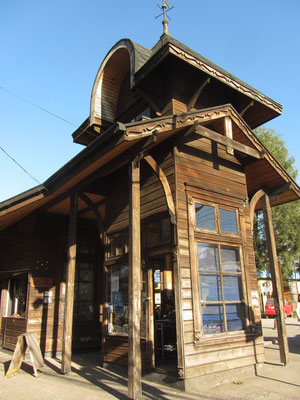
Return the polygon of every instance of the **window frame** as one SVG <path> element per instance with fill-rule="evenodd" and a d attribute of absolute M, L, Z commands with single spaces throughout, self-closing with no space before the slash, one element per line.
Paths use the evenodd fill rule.
<path fill-rule="evenodd" d="M 214 209 L 215 225 L 216 230 L 211 230 L 199 227 L 196 222 L 196 210 L 195 213 L 195 223 L 194 227 L 195 233 L 205 233 L 218 235 L 222 235 L 232 237 L 241 237 L 241 225 L 240 227 L 238 208 L 226 205 L 216 202 L 212 203 L 201 199 L 193 199 L 194 204 L 200 204 L 206 206 L 212 207 Z M 227 211 L 230 211 L 235 213 L 237 229 L 237 233 L 233 233 L 222 231 L 221 224 L 220 209 Z"/>
<path fill-rule="evenodd" d="M 233 206 L 229 206 L 220 201 L 209 202 L 197 196 L 192 196 L 187 193 L 188 225 L 189 246 L 191 270 L 191 283 L 193 306 L 194 336 L 194 346 L 201 345 L 202 341 L 227 337 L 233 337 L 239 335 L 245 335 L 247 323 L 246 297 L 247 293 L 246 289 L 245 270 L 244 266 L 245 260 L 245 254 L 243 240 L 243 233 L 241 217 L 243 214 L 243 203 Z M 200 294 L 200 286 L 197 242 L 203 242 L 213 244 L 238 247 L 240 256 L 241 270 L 240 274 L 241 278 L 242 291 L 242 298 L 240 303 L 243 307 L 243 329 L 238 331 L 226 331 L 221 333 L 203 334 L 202 313 L 202 304 Z M 214 231 L 199 228 L 196 224 L 196 214 L 195 205 L 200 204 L 211 206 L 215 208 L 216 230 Z M 219 212 L 219 208 L 235 212 L 238 234 L 227 233 L 220 230 Z M 238 304 L 238 300 L 231 303 Z M 224 306 L 228 303 L 224 302 Z"/>
<path fill-rule="evenodd" d="M 215 241 L 215 242 L 200 241 L 199 239 L 195 239 L 195 242 L 197 250 L 197 257 L 198 255 L 198 243 L 211 244 L 217 246 L 217 250 L 219 265 L 219 270 L 200 270 L 198 263 L 198 267 L 199 287 L 200 301 L 201 308 L 205 305 L 217 305 L 222 307 L 223 311 L 223 316 L 224 332 L 221 333 L 228 334 L 236 331 L 228 331 L 226 308 L 227 305 L 231 305 L 240 304 L 244 308 L 245 308 L 245 291 L 243 285 L 243 272 L 242 251 L 241 246 L 237 244 L 236 245 L 220 242 Z M 219 276 L 220 281 L 221 299 L 215 301 L 213 300 L 205 301 L 201 299 L 201 294 L 200 277 L 201 273 L 207 275 L 215 276 Z M 222 261 L 221 252 L 222 246 L 227 247 L 238 249 L 240 265 L 240 271 L 227 271 L 222 269 Z M 225 300 L 224 277 L 230 277 L 240 277 L 241 281 L 242 291 L 240 300 Z M 245 317 L 242 322 L 245 327 Z M 209 334 L 205 334 L 202 328 L 203 335 L 207 336 Z M 239 331 L 244 331 L 244 327 L 243 329 L 237 331 Z M 243 314 L 245 315 L 245 309 L 244 309 Z M 204 315 L 201 313 L 201 317 Z"/>

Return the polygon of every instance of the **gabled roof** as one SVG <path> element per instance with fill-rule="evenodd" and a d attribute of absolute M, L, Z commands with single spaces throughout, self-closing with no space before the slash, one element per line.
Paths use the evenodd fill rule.
<path fill-rule="evenodd" d="M 271 193 L 277 193 L 271 199 L 271 204 L 275 205 L 299 199 L 300 195 L 300 188 L 267 150 L 257 138 L 254 133 L 231 105 L 225 105 L 207 109 L 126 124 L 117 123 L 106 131 L 47 180 L 43 184 L 1 203 L 0 204 L 0 229 L 3 229 L 38 209 L 54 201 L 58 202 L 66 200 L 70 191 L 83 189 L 86 183 L 106 175 L 128 163 L 126 152 L 132 148 L 138 142 L 152 136 L 157 139 L 153 142 L 153 148 L 169 137 L 192 127 L 197 123 L 204 126 L 209 122 L 212 126 L 226 116 L 230 117 L 233 123 L 233 139 L 231 143 L 242 163 L 245 163 L 249 196 L 253 195 L 257 190 L 264 188 Z M 216 131 L 212 133 L 212 138 L 218 137 L 221 144 L 224 136 Z M 265 172 L 265 180 L 263 175 L 262 168 Z M 250 157 L 252 163 L 248 163 Z"/>
<path fill-rule="evenodd" d="M 152 50 L 151 58 L 154 58 L 158 54 L 161 59 L 162 55 L 160 53 L 162 49 L 168 48 L 171 53 L 200 69 L 217 79 L 239 91 L 271 108 L 279 114 L 282 112 L 282 106 L 273 100 L 238 78 L 214 63 L 188 47 L 168 34 L 163 34 Z M 149 72 L 151 61 L 149 57 L 147 61 L 143 66 L 143 70 L 141 67 L 134 78 L 137 83 L 145 74 Z"/>
<path fill-rule="evenodd" d="M 99 126 L 106 122 L 111 123 L 116 122 L 116 111 L 119 92 L 124 79 L 129 73 L 130 79 L 130 88 L 133 89 L 145 79 L 166 57 L 171 55 L 177 59 L 182 61 L 196 68 L 203 73 L 211 77 L 219 83 L 220 87 L 225 87 L 233 93 L 239 93 L 242 99 L 241 103 L 248 102 L 248 106 L 256 104 L 251 111 L 246 104 L 248 123 L 254 128 L 264 123 L 281 114 L 282 110 L 282 106 L 262 93 L 188 47 L 168 34 L 163 34 L 160 39 L 151 50 L 148 49 L 128 39 L 123 39 L 117 42 L 106 55 L 97 73 L 94 83 L 91 96 L 90 115 L 88 119 L 89 125 L 83 129 L 79 128 L 73 134 L 74 140 L 86 145 L 85 137 L 78 139 L 85 131 L 88 136 L 90 134 L 89 127 L 95 125 Z"/>

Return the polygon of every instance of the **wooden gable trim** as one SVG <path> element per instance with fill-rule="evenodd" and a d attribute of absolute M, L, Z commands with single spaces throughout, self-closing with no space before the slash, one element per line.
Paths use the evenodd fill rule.
<path fill-rule="evenodd" d="M 280 114 L 282 113 L 282 107 L 277 103 L 267 97 L 261 93 L 256 91 L 255 90 L 239 81 L 229 74 L 225 74 L 225 72 L 215 68 L 207 63 L 206 63 L 195 56 L 190 54 L 171 43 L 169 45 L 169 52 L 208 74 L 229 86 L 247 96 L 267 106 L 275 111 Z"/>

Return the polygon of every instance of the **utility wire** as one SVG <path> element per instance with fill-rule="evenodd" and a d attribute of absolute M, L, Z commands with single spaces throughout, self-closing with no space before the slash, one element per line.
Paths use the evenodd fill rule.
<path fill-rule="evenodd" d="M 11 156 L 4 150 L 2 146 L 0 146 L 0 148 L 6 155 L 8 157 L 22 169 L 27 175 L 40 185 L 42 184 L 34 177 L 19 163 Z"/>
<path fill-rule="evenodd" d="M 61 117 L 34 103 L 20 96 L 5 88 L 1 86 L 0 85 L 0 89 L 8 93 L 17 98 L 22 100 L 27 103 L 49 114 L 71 125 L 75 127 L 78 127 L 75 124 Z"/>
<path fill-rule="evenodd" d="M 41 110 L 65 122 L 75 127 L 78 127 L 75 124 L 57 115 L 38 105 L 20 96 L 5 88 L 1 86 L 0 85 L 0 89 L 7 93 Z M 6 155 L 9 158 L 15 163 L 32 179 L 40 185 L 41 183 L 33 176 L 18 162 L 4 150 L 2 146 L 0 146 L 0 148 Z M 77 128 L 82 130 L 83 133 L 85 131 L 81 128 Z"/>

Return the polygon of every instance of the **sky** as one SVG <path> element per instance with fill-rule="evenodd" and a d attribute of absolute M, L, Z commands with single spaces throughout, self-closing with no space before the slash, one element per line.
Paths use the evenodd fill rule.
<path fill-rule="evenodd" d="M 162 4 L 162 0 L 130 0 L 126 1 L 88 0 L 0 0 L 0 202 L 10 198 L 43 182 L 83 149 L 81 145 L 73 143 L 71 133 L 89 116 L 90 98 L 95 77 L 102 61 L 113 45 L 122 38 L 128 38 L 151 49 L 162 34 L 162 18 L 154 18 L 161 13 L 158 4 Z M 300 126 L 298 117 L 300 112 L 300 26 L 299 22 L 300 0 L 253 0 L 249 2 L 238 0 L 217 0 L 213 1 L 193 0 L 168 0 L 175 7 L 170 12 L 169 33 L 175 38 L 282 105 L 284 113 L 265 125 L 281 135 L 291 156 L 295 158 L 295 167 L 300 171 Z M 27 172 L 20 168 L 11 158 L 18 162 Z M 300 176 L 296 182 L 300 185 Z"/>

